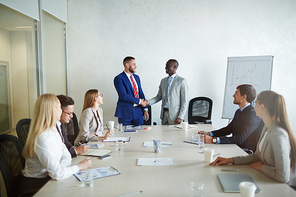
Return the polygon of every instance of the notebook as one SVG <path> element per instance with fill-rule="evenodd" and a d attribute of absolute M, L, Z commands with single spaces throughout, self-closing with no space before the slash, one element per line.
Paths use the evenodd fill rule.
<path fill-rule="evenodd" d="M 240 182 L 244 182 L 245 181 L 249 182 L 253 182 L 256 186 L 257 187 L 256 192 L 257 193 L 262 191 L 260 189 L 248 174 L 244 174 L 222 173 L 218 173 L 218 178 L 221 184 L 224 191 L 225 192 L 229 193 L 233 193 L 240 192 L 239 186 Z"/>

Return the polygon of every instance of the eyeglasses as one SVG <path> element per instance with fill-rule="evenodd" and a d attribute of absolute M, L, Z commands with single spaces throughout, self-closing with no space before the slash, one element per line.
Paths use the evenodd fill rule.
<path fill-rule="evenodd" d="M 61 112 L 65 113 L 70 116 L 73 116 L 73 112 L 69 113 L 63 111 Z"/>
<path fill-rule="evenodd" d="M 103 94 L 101 93 L 97 95 L 103 97 Z"/>

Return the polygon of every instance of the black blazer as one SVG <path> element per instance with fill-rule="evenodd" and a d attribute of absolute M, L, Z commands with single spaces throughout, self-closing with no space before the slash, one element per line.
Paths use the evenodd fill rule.
<path fill-rule="evenodd" d="M 61 128 L 62 132 L 61 130 L 64 139 L 64 143 L 69 151 L 71 155 L 72 158 L 78 156 L 76 155 L 75 146 L 72 145 L 69 141 L 67 137 L 67 135 L 65 131 L 65 125 L 63 124 L 61 124 Z"/>
<path fill-rule="evenodd" d="M 220 137 L 220 143 L 223 144 L 237 144 L 239 147 L 244 148 L 251 150 L 255 153 L 257 143 L 259 139 L 262 129 L 264 125 L 263 121 L 258 117 L 256 116 L 254 108 L 251 104 L 249 106 L 245 108 L 241 113 L 239 108 L 236 112 L 233 119 L 229 125 L 225 127 L 218 130 L 212 131 L 214 137 Z M 232 137 L 224 137 L 227 135 L 231 134 L 232 132 Z"/>

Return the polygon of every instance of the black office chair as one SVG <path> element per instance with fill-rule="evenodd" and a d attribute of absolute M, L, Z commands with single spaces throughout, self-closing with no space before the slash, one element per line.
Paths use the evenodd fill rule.
<path fill-rule="evenodd" d="M 74 145 L 74 142 L 76 138 L 79 133 L 79 127 L 77 117 L 75 113 L 73 113 L 73 117 L 70 121 L 69 123 L 64 123 L 67 136 L 68 139 L 71 144 Z"/>
<path fill-rule="evenodd" d="M 16 129 L 18 137 L 22 145 L 23 146 L 24 146 L 28 135 L 29 129 L 31 123 L 31 119 L 21 119 L 17 124 Z"/>
<path fill-rule="evenodd" d="M 210 98 L 204 97 L 198 97 L 191 99 L 189 103 L 188 118 L 189 125 L 190 124 L 212 124 L 211 120 L 212 108 L 213 102 Z"/>
<path fill-rule="evenodd" d="M 22 172 L 23 167 L 24 169 L 25 162 L 24 158 L 22 156 L 22 145 L 20 141 L 17 137 L 10 135 L 3 134 L 5 135 L 0 135 L 0 168 L 2 175 L 6 188 L 7 195 L 8 197 L 17 195 L 16 194 L 16 193 L 19 181 L 19 176 Z"/>

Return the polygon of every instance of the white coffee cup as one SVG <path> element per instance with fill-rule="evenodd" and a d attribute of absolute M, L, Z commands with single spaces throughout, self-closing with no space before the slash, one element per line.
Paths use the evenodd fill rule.
<path fill-rule="evenodd" d="M 213 156 L 214 152 L 214 150 L 210 148 L 205 148 L 203 151 L 206 164 L 207 163 L 211 163 L 212 161 Z"/>
<path fill-rule="evenodd" d="M 241 197 L 254 197 L 255 195 L 255 191 L 257 188 L 255 184 L 251 182 L 241 182 L 239 185 Z"/>
<path fill-rule="evenodd" d="M 238 187 L 239 187 L 240 191 L 241 197 L 254 197 L 255 195 L 255 191 L 257 188 L 255 184 L 251 182 L 241 182 Z"/>
<path fill-rule="evenodd" d="M 114 121 L 110 121 L 108 122 L 109 128 L 110 130 L 114 130 Z"/>
<path fill-rule="evenodd" d="M 187 131 L 188 127 L 188 122 L 182 122 L 182 129 L 185 131 Z"/>

